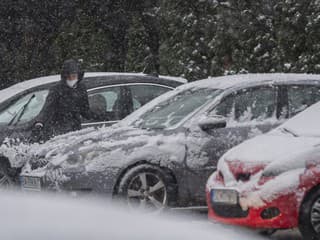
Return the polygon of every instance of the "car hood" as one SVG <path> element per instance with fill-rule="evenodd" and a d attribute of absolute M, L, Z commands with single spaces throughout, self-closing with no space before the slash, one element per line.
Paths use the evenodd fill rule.
<path fill-rule="evenodd" d="M 119 128 L 104 128 L 97 130 L 88 129 L 71 134 L 64 135 L 56 138 L 42 145 L 37 144 L 29 146 L 27 155 L 21 154 L 23 158 L 22 163 L 27 158 L 26 163 L 21 173 L 23 174 L 43 176 L 48 170 L 61 169 L 65 172 L 101 172 L 108 168 L 119 168 L 125 166 L 136 159 L 145 160 L 160 161 L 165 160 L 169 162 L 173 160 L 182 159 L 184 152 L 185 143 L 183 131 L 178 132 L 159 130 L 154 131 L 127 127 Z M 16 153 L 15 158 L 18 159 L 22 157 Z"/>
<path fill-rule="evenodd" d="M 81 130 L 58 136 L 42 144 L 37 143 L 33 144 L 22 143 L 18 143 L 10 139 L 10 141 L 6 141 L 1 145 L 0 150 L 0 154 L 6 157 L 10 160 L 12 166 L 17 167 L 23 166 L 26 161 L 31 160 L 35 161 L 41 159 L 45 159 L 46 161 L 50 161 L 56 156 L 62 156 L 71 152 L 76 152 L 82 146 L 90 145 L 98 143 L 110 138 L 111 134 L 115 137 L 118 136 L 124 138 L 121 133 L 130 131 L 129 127 L 120 129 L 113 127 L 105 127 L 97 129 L 88 128 Z"/>
<path fill-rule="evenodd" d="M 223 155 L 218 164 L 218 169 L 223 175 L 226 183 L 242 180 L 241 177 L 246 177 L 250 180 L 250 176 L 267 169 L 274 171 L 277 169 L 279 173 L 287 170 L 301 167 L 311 156 L 314 156 L 318 149 L 320 144 L 320 138 L 312 137 L 294 137 L 290 135 L 270 133 L 248 140 L 233 148 Z"/>
<path fill-rule="evenodd" d="M 266 203 L 286 194 L 296 193 L 296 190 L 299 185 L 299 180 L 301 175 L 309 164 L 320 164 L 320 138 L 316 137 L 294 137 L 290 135 L 278 134 L 273 132 L 268 134 L 259 136 L 245 142 L 230 150 L 219 160 L 218 167 L 218 173 L 223 177 L 224 185 L 216 185 L 214 179 L 214 174 L 209 178 L 207 188 L 218 187 L 223 187 L 235 189 L 240 193 L 240 205 L 244 211 L 251 207 L 255 208 L 264 207 Z"/>

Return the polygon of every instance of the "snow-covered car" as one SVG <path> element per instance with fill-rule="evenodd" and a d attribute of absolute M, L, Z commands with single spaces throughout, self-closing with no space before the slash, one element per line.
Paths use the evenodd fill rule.
<path fill-rule="evenodd" d="M 163 76 L 157 77 L 144 74 L 126 73 L 112 73 L 102 72 L 100 73 L 86 73 L 83 82 L 86 86 L 88 90 L 89 100 L 91 110 L 99 113 L 100 116 L 108 116 L 108 120 L 103 118 L 92 121 L 86 121 L 83 119 L 83 127 L 106 125 L 111 125 L 124 118 L 130 113 L 156 97 L 178 86 L 187 82 L 184 78 L 165 77 Z M 22 82 L 0 91 L 0 144 L 6 138 L 25 140 L 29 139 L 34 120 L 41 110 L 44 105 L 49 89 L 60 80 L 60 75 L 55 75 L 33 79 L 28 81 Z"/>
<path fill-rule="evenodd" d="M 209 211 L 209 219 L 225 223 L 265 229 L 285 229 L 299 227 L 302 234 L 307 239 L 320 239 L 320 233 L 320 117 L 320 101 L 272 131 L 268 133 L 246 141 L 225 153 L 219 161 L 217 171 L 210 176 L 207 183 L 207 200 Z"/>
<path fill-rule="evenodd" d="M 21 176 L 22 189 L 68 191 L 76 195 L 95 193 L 124 197 L 130 206 L 140 205 L 161 208 L 168 206 L 184 207 L 189 206 L 205 206 L 205 185 L 209 176 L 216 167 L 217 161 L 228 149 L 253 136 L 269 131 L 303 108 L 319 99 L 320 75 L 275 74 L 249 74 L 212 78 L 187 84 L 163 95 L 141 108 L 112 128 L 88 129 L 57 137 L 42 145 L 22 146 L 15 147 L 3 145 L 0 150 L 10 161 L 12 165 L 18 167 L 25 164 Z"/>
<path fill-rule="evenodd" d="M 111 205 L 100 199 L 74 199 L 61 196 L 25 194 L 1 191 L 0 210 L 2 214 L 0 221 L 1 228 L 0 235 L 0 239 L 7 240 L 86 240 L 90 239 L 95 240 L 103 240 L 107 239 L 118 240 L 182 240 L 193 240 L 198 239 L 207 240 L 211 240 L 213 235 L 220 240 L 240 239 L 251 240 L 262 240 L 265 239 L 255 233 L 242 229 L 217 225 L 213 227 L 209 225 L 204 221 L 200 221 L 196 218 L 185 216 L 183 218 L 162 214 L 156 218 L 152 215 L 137 211 L 133 212 L 129 212 L 117 205 Z"/>

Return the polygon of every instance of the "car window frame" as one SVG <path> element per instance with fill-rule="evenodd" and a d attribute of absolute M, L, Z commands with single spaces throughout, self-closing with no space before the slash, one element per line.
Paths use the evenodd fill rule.
<path fill-rule="evenodd" d="M 274 89 L 275 93 L 275 115 L 277 120 L 279 120 L 278 115 L 279 108 L 278 110 L 278 108 L 280 99 L 279 98 L 279 86 L 275 84 L 265 83 L 267 84 L 261 84 L 257 85 L 247 86 L 235 89 L 226 93 L 216 105 L 209 110 L 207 112 L 208 115 L 212 114 L 213 110 L 214 112 L 218 106 L 227 100 L 227 98 L 231 97 L 235 97 L 234 98 L 240 94 L 238 93 L 249 89 L 256 89 L 261 88 L 259 89 L 266 88 L 270 88 Z M 247 122 L 242 122 L 244 123 L 239 122 L 239 124 L 245 124 L 249 122 L 251 121 L 249 121 Z M 235 121 L 238 121 L 234 119 L 232 119 Z"/>
<path fill-rule="evenodd" d="M 57 84 L 57 82 L 52 82 L 54 83 L 50 83 L 42 85 L 37 86 L 29 89 L 23 90 L 15 95 L 9 98 L 0 104 L 0 111 L 2 111 L 9 107 L 17 101 L 22 98 L 31 93 L 33 93 L 39 91 L 47 90 L 49 91 L 51 87 Z M 131 83 L 107 84 L 102 86 L 92 87 L 87 87 L 87 90 L 88 94 L 94 91 L 102 89 L 120 86 L 145 85 L 152 86 L 156 86 L 166 88 L 170 91 L 174 90 L 176 88 L 174 87 L 159 83 L 138 82 L 136 83 Z M 82 127 L 88 127 L 98 125 L 108 124 L 110 125 L 119 122 L 119 120 L 115 121 L 99 121 L 88 123 L 81 123 Z M 15 128 L 25 127 L 26 125 L 30 125 L 30 123 L 33 123 L 34 119 L 30 120 L 30 121 L 22 123 L 18 125 L 15 125 Z"/>
<path fill-rule="evenodd" d="M 140 83 L 129 83 L 113 84 L 102 86 L 91 88 L 87 90 L 88 94 L 93 93 L 93 94 L 96 93 L 101 92 L 98 90 L 102 90 L 107 89 L 113 87 L 118 87 L 135 86 L 139 86 L 143 85 L 148 86 L 156 86 L 169 89 L 167 90 L 170 91 L 171 91 L 175 89 L 176 88 L 162 84 L 142 82 L 138 82 Z M 93 127 L 97 125 L 106 125 L 108 126 L 117 123 L 123 119 L 119 119 L 121 120 L 106 121 L 102 121 L 96 122 L 95 121 L 86 123 L 81 123 L 81 126 L 84 127 Z"/>
<path fill-rule="evenodd" d="M 32 100 L 27 104 L 29 104 L 27 108 L 26 109 L 25 108 L 23 114 L 22 112 L 20 117 L 19 115 L 19 121 L 15 120 L 12 125 L 13 126 L 15 126 L 24 125 L 33 121 L 39 115 L 42 110 L 44 106 L 49 93 L 49 89 L 45 89 L 39 90 L 34 91 L 24 95 L 25 96 L 20 97 L 19 99 L 9 106 L 10 107 L 18 101 L 22 99 L 23 98 L 27 97 L 29 95 L 30 97 L 23 103 L 26 104 L 32 97 L 32 95 L 35 96 L 41 92 L 45 94 L 44 100 L 42 103 L 41 109 L 40 110 L 36 116 L 35 114 L 33 118 L 28 120 L 28 121 L 23 120 L 25 116 L 26 118 L 27 111 L 29 111 L 29 106 L 32 101 Z"/>
<path fill-rule="evenodd" d="M 138 101 L 140 100 L 138 95 L 137 94 L 138 98 L 135 98 L 134 91 L 134 89 L 130 87 L 142 86 L 155 87 L 164 89 L 168 89 L 169 88 L 164 86 L 160 86 L 157 84 L 134 84 L 129 87 L 132 93 L 132 98 L 133 102 L 136 101 L 139 103 L 140 107 L 136 109 L 134 110 L 136 110 L 143 106 L 154 99 L 155 98 L 163 94 L 167 92 L 167 91 L 162 93 L 162 94 L 158 95 L 155 97 L 153 97 L 153 95 L 149 94 L 146 95 L 149 97 L 149 100 L 151 95 L 153 98 L 152 99 L 146 102 L 143 102 L 145 103 Z M 172 90 L 175 88 L 171 89 Z"/>
<path fill-rule="evenodd" d="M 49 93 L 50 88 L 56 84 L 56 82 L 51 83 L 37 86 L 20 92 L 13 96 L 9 98 L 0 104 L 0 112 L 1 112 L 8 108 L 12 105 L 14 104 L 22 98 L 30 94 L 37 92 L 47 90 Z M 12 128 L 16 128 L 18 129 L 27 127 L 25 126 L 30 126 L 28 125 L 33 124 L 35 118 L 34 118 L 29 121 L 25 122 L 21 122 L 21 124 L 16 124 L 12 126 L 8 126 L 8 127 Z"/>

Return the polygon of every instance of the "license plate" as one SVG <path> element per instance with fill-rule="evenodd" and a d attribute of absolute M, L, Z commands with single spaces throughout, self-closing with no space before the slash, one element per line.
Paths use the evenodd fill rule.
<path fill-rule="evenodd" d="M 221 203 L 225 204 L 236 205 L 238 202 L 238 193 L 236 190 L 224 189 L 215 189 L 211 190 L 211 196 L 212 202 L 217 203 Z"/>
<path fill-rule="evenodd" d="M 26 176 L 22 176 L 21 179 L 21 185 L 23 189 L 30 190 L 36 190 L 40 191 L 41 189 L 41 181 L 39 177 L 32 177 Z"/>

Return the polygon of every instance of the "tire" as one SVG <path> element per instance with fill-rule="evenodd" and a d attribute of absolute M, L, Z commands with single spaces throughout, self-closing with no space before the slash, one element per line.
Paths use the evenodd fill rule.
<path fill-rule="evenodd" d="M 319 187 L 313 191 L 309 194 L 307 195 L 305 199 L 301 205 L 299 215 L 299 229 L 304 239 L 311 240 L 315 240 L 320 239 L 320 189 Z"/>
<path fill-rule="evenodd" d="M 146 210 L 149 212 L 158 212 L 163 210 L 170 206 L 174 205 L 175 200 L 176 196 L 176 185 L 174 180 L 172 176 L 161 168 L 151 165 L 147 164 L 143 164 L 135 167 L 126 172 L 122 178 L 119 184 L 117 195 L 123 199 L 130 209 Z"/>

